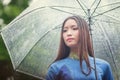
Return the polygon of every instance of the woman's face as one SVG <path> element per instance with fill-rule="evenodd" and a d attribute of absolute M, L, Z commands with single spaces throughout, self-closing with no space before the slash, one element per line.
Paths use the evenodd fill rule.
<path fill-rule="evenodd" d="M 77 47 L 78 46 L 80 34 L 79 33 L 79 27 L 77 25 L 76 21 L 73 19 L 68 19 L 65 23 L 63 29 L 63 38 L 66 45 L 71 48 L 73 47 Z"/>

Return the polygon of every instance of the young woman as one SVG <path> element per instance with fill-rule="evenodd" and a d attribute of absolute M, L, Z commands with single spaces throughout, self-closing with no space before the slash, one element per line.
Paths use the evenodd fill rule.
<path fill-rule="evenodd" d="M 85 20 L 78 16 L 70 16 L 72 17 L 68 17 L 63 23 L 61 33 L 61 37 L 59 49 L 57 58 L 55 60 L 50 66 L 48 70 L 48 72 L 46 76 L 46 80 L 113 80 L 113 77 L 111 69 L 109 63 L 105 61 L 100 59 L 96 59 L 94 58 L 93 47 L 91 41 L 91 39 L 89 33 L 87 22 Z"/>

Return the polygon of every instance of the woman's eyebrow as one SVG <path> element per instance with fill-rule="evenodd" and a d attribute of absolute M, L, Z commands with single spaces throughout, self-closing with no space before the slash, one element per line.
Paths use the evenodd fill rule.
<path fill-rule="evenodd" d="M 74 28 L 79 27 L 76 25 L 72 25 L 69 27 Z"/>
<path fill-rule="evenodd" d="M 68 26 L 64 26 L 63 29 L 68 29 Z"/>
<path fill-rule="evenodd" d="M 77 25 L 71 25 L 70 28 L 77 27 Z M 64 26 L 63 29 L 68 29 L 69 27 L 68 26 Z"/>

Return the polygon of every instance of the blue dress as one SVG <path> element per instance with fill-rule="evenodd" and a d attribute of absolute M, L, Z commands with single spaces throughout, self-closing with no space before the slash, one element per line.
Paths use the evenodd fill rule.
<path fill-rule="evenodd" d="M 48 70 L 48 72 L 46 76 L 46 80 L 96 80 L 95 75 L 94 66 L 94 62 L 92 57 L 89 57 L 91 68 L 91 73 L 87 76 L 83 74 L 80 67 L 80 63 L 79 60 L 70 58 L 71 57 L 67 57 L 67 58 L 57 61 L 50 66 Z M 98 80 L 114 80 L 113 77 L 111 69 L 109 63 L 105 61 L 100 59 L 96 59 L 96 64 L 97 72 Z M 82 64 L 84 72 L 87 72 L 88 69 L 84 60 Z"/>

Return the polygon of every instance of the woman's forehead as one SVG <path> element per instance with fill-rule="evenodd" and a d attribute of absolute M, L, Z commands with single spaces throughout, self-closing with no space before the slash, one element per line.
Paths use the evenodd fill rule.
<path fill-rule="evenodd" d="M 69 27 L 71 25 L 77 25 L 77 23 L 74 19 L 70 19 L 66 21 L 64 25 L 64 27 Z"/>

